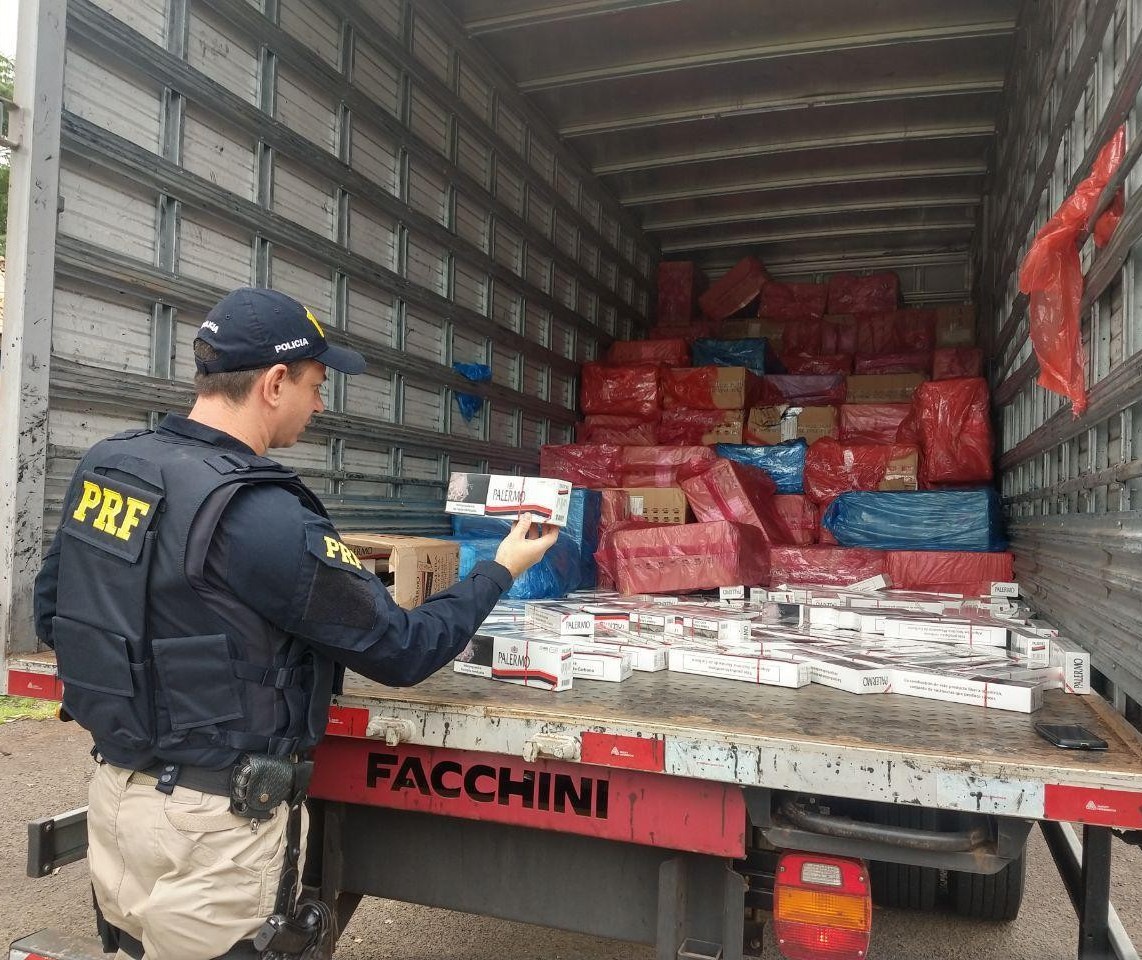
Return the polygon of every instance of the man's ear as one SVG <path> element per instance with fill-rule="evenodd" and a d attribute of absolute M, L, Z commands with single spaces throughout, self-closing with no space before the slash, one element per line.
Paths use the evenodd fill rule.
<path fill-rule="evenodd" d="M 262 396 L 266 403 L 275 408 L 280 404 L 284 386 L 284 382 L 288 374 L 288 367 L 284 364 L 276 364 L 269 368 L 262 380 Z"/>

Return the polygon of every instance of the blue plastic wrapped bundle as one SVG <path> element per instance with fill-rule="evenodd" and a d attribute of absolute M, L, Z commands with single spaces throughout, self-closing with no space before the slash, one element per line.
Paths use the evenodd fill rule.
<path fill-rule="evenodd" d="M 692 342 L 692 365 L 696 367 L 710 365 L 738 367 L 744 367 L 759 375 L 767 373 L 784 373 L 784 367 L 770 347 L 767 338 L 747 338 L 738 340 L 698 339 Z"/>
<path fill-rule="evenodd" d="M 949 490 L 882 492 L 847 492 L 837 497 L 826 510 L 822 523 L 841 545 L 893 550 L 993 552 L 1006 549 L 1000 498 L 993 488 Z"/>
<path fill-rule="evenodd" d="M 602 495 L 600 491 L 573 487 L 567 522 L 561 536 L 567 536 L 579 546 L 581 557 L 581 576 L 577 589 L 595 588 L 597 576 L 594 555 L 598 547 Z M 506 535 L 514 521 L 493 517 L 451 515 L 453 535 L 458 538 L 494 538 L 501 539 Z"/>
<path fill-rule="evenodd" d="M 581 573 L 579 546 L 569 536 L 561 534 L 541 561 L 515 579 L 512 588 L 502 597 L 519 600 L 555 599 L 564 597 L 577 587 Z M 482 538 L 455 538 L 459 545 L 459 575 L 461 579 L 469 575 L 478 562 L 494 559 L 502 538 Z"/>
<path fill-rule="evenodd" d="M 719 444 L 714 447 L 716 455 L 764 470 L 774 480 L 779 494 L 801 494 L 803 490 L 803 477 L 808 444 L 803 438 L 766 446 L 759 446 L 739 444 Z"/>

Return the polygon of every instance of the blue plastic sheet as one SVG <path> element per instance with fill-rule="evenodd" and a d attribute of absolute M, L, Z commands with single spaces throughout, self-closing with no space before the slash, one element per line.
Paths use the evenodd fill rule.
<path fill-rule="evenodd" d="M 716 455 L 764 470 L 774 481 L 780 494 L 803 494 L 803 477 L 808 444 L 803 438 L 767 446 L 759 446 L 739 444 L 719 444 L 714 447 Z"/>
<path fill-rule="evenodd" d="M 567 535 L 561 534 L 540 562 L 516 578 L 510 590 L 502 596 L 511 599 L 524 600 L 555 599 L 561 598 L 577 588 L 581 572 L 579 546 Z M 494 559 L 503 537 L 497 538 L 456 538 L 459 545 L 459 575 L 461 579 L 467 577 L 479 562 Z"/>
<path fill-rule="evenodd" d="M 577 488 L 572 489 L 567 523 L 561 536 L 568 537 L 577 544 L 580 550 L 581 577 L 578 585 L 579 589 L 595 588 L 597 573 L 594 555 L 598 547 L 602 495 L 600 491 Z M 510 529 L 514 521 L 493 517 L 451 515 L 453 535 L 459 538 L 493 538 L 502 539 Z"/>
<path fill-rule="evenodd" d="M 492 372 L 490 367 L 483 364 L 473 363 L 453 362 L 453 369 L 462 376 L 474 382 L 485 382 L 490 381 Z M 462 416 L 466 422 L 470 422 L 480 411 L 483 405 L 483 398 L 477 395 L 456 392 L 455 397 Z"/>
<path fill-rule="evenodd" d="M 837 497 L 826 510 L 822 523 L 842 545 L 891 550 L 992 552 L 1006 550 L 1000 498 L 993 488 L 976 489 L 886 492 L 848 492 Z"/>
<path fill-rule="evenodd" d="M 696 367 L 708 365 L 744 367 L 757 374 L 774 373 L 784 373 L 783 366 L 765 338 L 748 338 L 736 340 L 698 339 L 692 342 L 692 365 Z"/>

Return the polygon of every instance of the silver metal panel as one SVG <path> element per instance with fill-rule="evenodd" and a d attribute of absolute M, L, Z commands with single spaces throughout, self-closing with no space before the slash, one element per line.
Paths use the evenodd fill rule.
<path fill-rule="evenodd" d="M 278 157 L 274 166 L 273 208 L 274 212 L 315 233 L 329 239 L 333 239 L 334 223 L 334 183 L 315 176 L 312 172 Z"/>
<path fill-rule="evenodd" d="M 60 289 L 56 292 L 53 332 L 53 349 L 58 356 L 90 363 L 108 369 L 144 375 L 150 372 L 151 336 L 151 312 L 129 302 L 114 302 L 72 290 Z"/>
<path fill-rule="evenodd" d="M 450 79 L 450 71 L 452 59 L 452 52 L 444 38 L 422 17 L 414 16 L 412 27 L 412 53 L 419 61 L 430 69 L 441 81 L 448 83 Z"/>
<path fill-rule="evenodd" d="M 142 87 L 92 61 L 76 50 L 70 50 L 67 55 L 64 76 L 64 108 L 119 135 L 153 152 L 159 152 L 161 91 L 157 86 Z"/>
<path fill-rule="evenodd" d="M 352 79 L 354 84 L 370 97 L 377 106 L 394 116 L 400 116 L 401 76 L 399 68 L 388 60 L 383 53 L 358 34 L 355 41 L 355 50 Z"/>
<path fill-rule="evenodd" d="M 332 152 L 335 142 L 336 104 L 333 98 L 313 88 L 302 75 L 286 67 L 278 67 L 275 119 L 283 123 L 293 131 L 302 135 L 320 147 Z"/>
<path fill-rule="evenodd" d="M 441 224 L 446 224 L 448 220 L 448 185 L 446 180 L 420 162 L 410 159 L 408 165 L 407 191 L 409 206 L 425 214 Z"/>
<path fill-rule="evenodd" d="M 188 52 L 187 59 L 189 65 L 250 103 L 256 103 L 258 98 L 258 52 L 255 46 L 229 34 L 211 11 L 200 9 L 197 3 L 192 6 L 189 22 Z"/>
<path fill-rule="evenodd" d="M 399 147 L 383 130 L 357 117 L 353 117 L 350 163 L 354 170 L 367 177 L 380 188 L 394 195 L 398 195 L 400 190 L 400 170 Z"/>
<path fill-rule="evenodd" d="M 444 156 L 448 156 L 449 144 L 449 115 L 442 105 L 435 101 L 433 97 L 414 83 L 411 89 L 410 126 L 413 132 L 420 137 L 437 152 Z"/>
<path fill-rule="evenodd" d="M 461 260 L 456 260 L 453 266 L 453 298 L 455 302 L 482 315 L 487 313 L 487 304 L 488 282 L 485 274 L 469 266 Z M 453 342 L 455 347 L 455 338 Z"/>
<path fill-rule="evenodd" d="M 95 0 L 96 4 L 122 21 L 152 42 L 162 44 L 165 35 L 168 0 Z"/>
<path fill-rule="evenodd" d="M 333 66 L 337 66 L 339 62 L 341 37 L 341 20 L 322 4 L 303 0 L 278 0 L 278 25 L 303 43 Z"/>
<path fill-rule="evenodd" d="M 348 285 L 346 317 L 347 316 L 346 329 L 353 334 L 386 346 L 392 346 L 394 339 L 394 306 L 392 294 L 351 278 Z"/>
<path fill-rule="evenodd" d="M 229 129 L 226 125 L 215 122 L 207 112 L 192 105 L 187 108 L 184 117 L 182 147 L 183 165 L 189 171 L 213 182 L 249 201 L 256 197 L 256 170 L 257 166 L 256 141 L 248 134 Z"/>
<path fill-rule="evenodd" d="M 465 124 L 460 124 L 457 129 L 456 152 L 456 165 L 487 190 L 490 186 L 491 162 L 491 151 L 489 146 L 469 131 Z"/>
<path fill-rule="evenodd" d="M 448 278 L 447 261 L 447 251 L 433 242 L 415 235 L 409 235 L 407 247 L 407 274 L 409 279 L 420 286 L 441 295 L 446 295 Z"/>
<path fill-rule="evenodd" d="M 350 250 L 375 261 L 392 270 L 396 270 L 398 264 L 399 244 L 399 223 L 386 213 L 357 198 L 350 198 L 350 217 L 349 246 Z"/>
<path fill-rule="evenodd" d="M 127 256 L 146 261 L 154 258 L 156 218 L 155 198 L 129 182 L 99 178 L 82 163 L 74 161 L 61 170 L 59 192 L 65 205 L 59 216 L 59 229 L 62 234 L 103 246 L 114 247 Z M 108 231 L 108 224 L 114 222 L 116 226 L 114 233 Z"/>
<path fill-rule="evenodd" d="M 319 317 L 331 316 L 332 298 L 332 277 L 329 268 L 299 252 L 280 247 L 273 249 L 271 271 L 271 286 L 303 302 Z"/>

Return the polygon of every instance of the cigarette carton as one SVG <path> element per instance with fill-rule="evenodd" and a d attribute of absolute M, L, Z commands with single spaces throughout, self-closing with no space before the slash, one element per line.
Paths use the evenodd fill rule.
<path fill-rule="evenodd" d="M 725 586 L 719 588 L 719 599 L 727 601 L 730 600 L 742 600 L 746 599 L 746 592 L 747 588 L 742 584 L 737 586 Z M 751 592 L 759 588 L 749 588 Z"/>
<path fill-rule="evenodd" d="M 1032 713 L 1042 705 L 1042 685 L 1031 681 L 1010 680 L 1002 681 L 984 677 L 956 677 L 916 670 L 901 669 L 894 672 L 896 692 L 915 697 L 967 704 L 1025 713 Z"/>
<path fill-rule="evenodd" d="M 572 661 L 573 676 L 577 679 L 586 679 L 613 682 L 620 682 L 630 677 L 633 671 L 631 655 L 617 647 L 576 642 L 574 646 Z"/>
<path fill-rule="evenodd" d="M 555 479 L 456 472 L 451 475 L 446 496 L 445 513 L 464 515 L 489 516 L 512 519 L 528 513 L 557 526 L 566 526 L 570 507 L 571 482 Z"/>
<path fill-rule="evenodd" d="M 999 581 L 992 581 L 985 585 L 990 595 L 996 597 L 1018 598 L 1020 595 L 1020 587 L 1017 582 Z"/>
<path fill-rule="evenodd" d="M 752 612 L 739 612 L 712 608 L 686 606 L 673 609 L 664 627 L 664 635 L 694 640 L 714 642 L 720 644 L 739 644 L 748 642 L 755 616 Z"/>
<path fill-rule="evenodd" d="M 745 648 L 714 652 L 683 647 L 673 647 L 668 654 L 668 668 L 673 672 L 693 674 L 738 680 L 759 684 L 798 688 L 811 682 L 809 664 L 762 658 L 753 648 Z"/>
<path fill-rule="evenodd" d="M 525 631 L 505 629 L 501 632 L 477 634 L 454 662 L 454 672 L 488 678 L 529 687 L 536 687 L 556 692 L 571 688 L 573 679 L 572 644 L 567 641 L 535 639 Z"/>
<path fill-rule="evenodd" d="M 588 636 L 594 634 L 595 620 L 590 613 L 574 609 L 562 604 L 527 602 L 524 608 L 526 620 L 541 629 L 557 635 Z"/>
<path fill-rule="evenodd" d="M 596 634 L 592 641 L 594 645 L 612 647 L 630 656 L 633 670 L 641 672 L 659 672 L 667 669 L 667 647 L 662 644 L 630 636 L 629 634 L 604 631 Z"/>
<path fill-rule="evenodd" d="M 890 668 L 865 665 L 838 657 L 817 655 L 808 662 L 812 682 L 851 693 L 858 694 L 874 694 L 895 692 L 893 688 L 894 671 Z"/>
<path fill-rule="evenodd" d="M 1049 666 L 1051 659 L 1050 639 L 1017 629 L 1011 629 L 1009 633 L 1009 640 L 1008 649 L 1013 653 L 1025 658 L 1029 667 L 1036 668 Z"/>
<path fill-rule="evenodd" d="M 888 638 L 946 643 L 966 644 L 970 646 L 1007 647 L 1008 628 L 1004 625 L 967 619 L 951 618 L 933 619 L 892 616 L 884 619 L 884 636 Z"/>
<path fill-rule="evenodd" d="M 1092 694 L 1090 655 L 1071 641 L 1063 638 L 1050 638 L 1050 660 L 1052 665 L 1062 669 L 1062 687 L 1067 693 L 1082 694 Z"/>
<path fill-rule="evenodd" d="M 848 585 L 846 589 L 850 591 L 861 592 L 873 592 L 891 588 L 893 584 L 891 578 L 886 574 L 879 574 Z"/>

